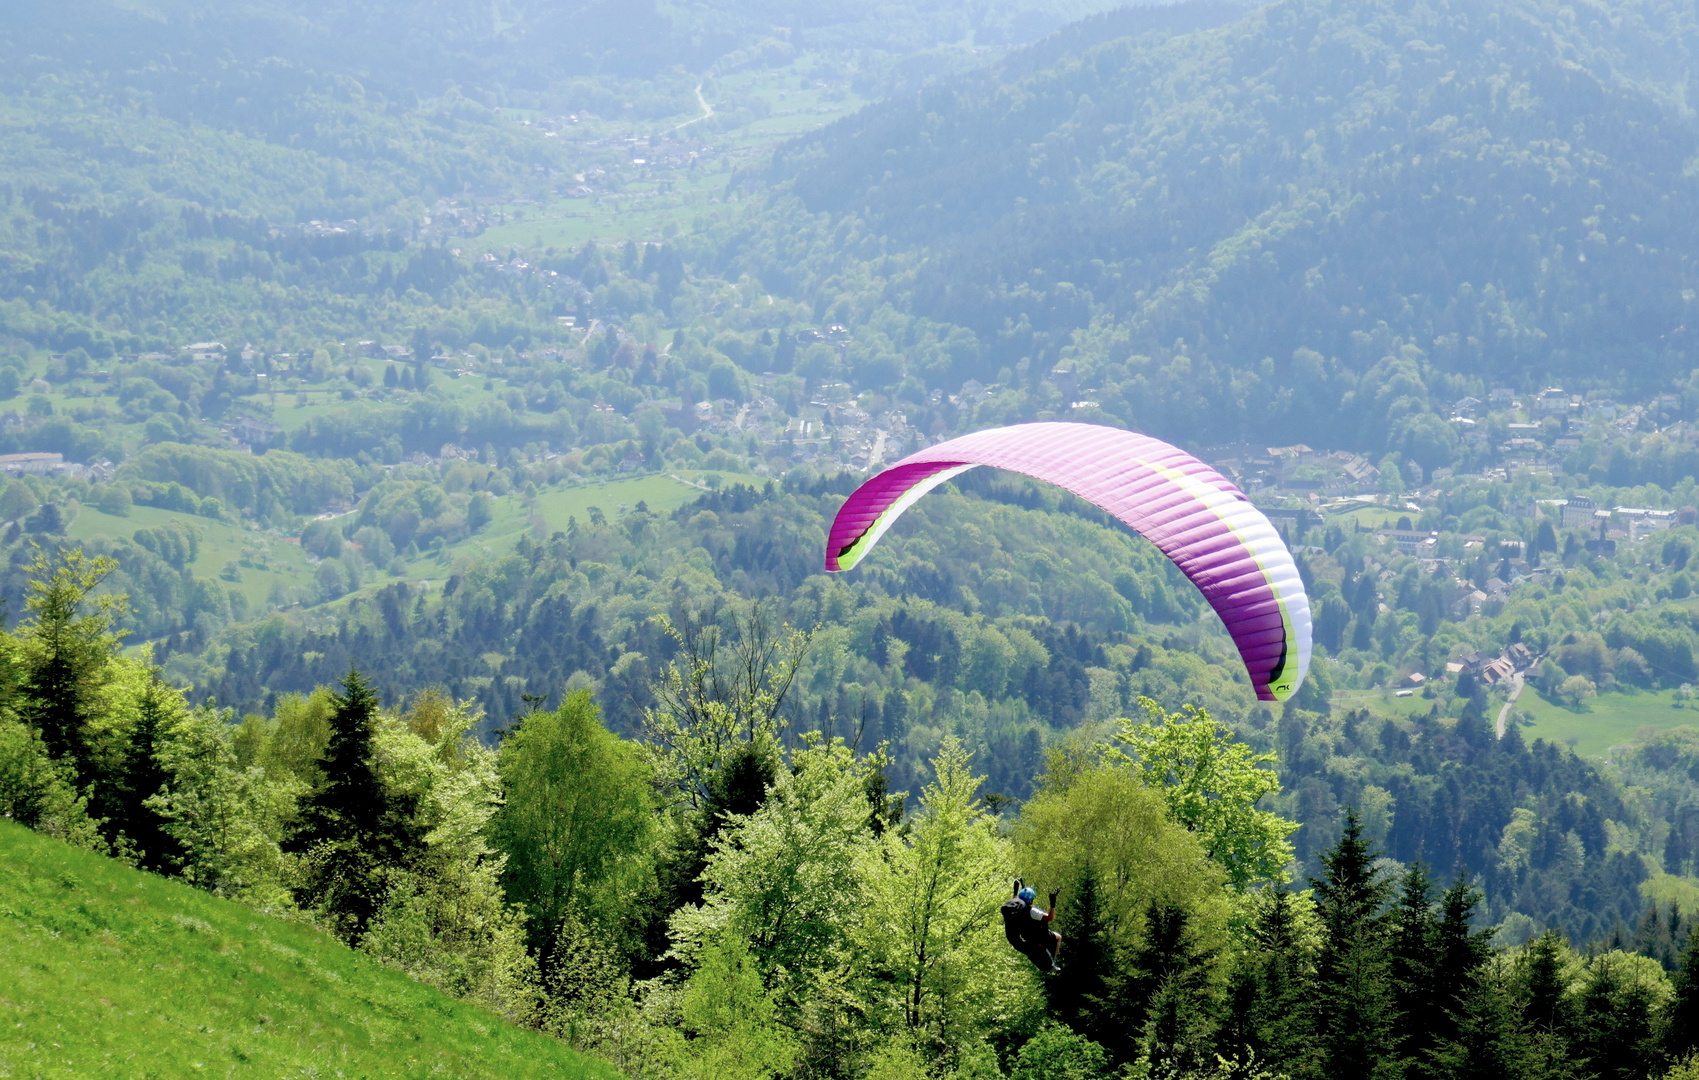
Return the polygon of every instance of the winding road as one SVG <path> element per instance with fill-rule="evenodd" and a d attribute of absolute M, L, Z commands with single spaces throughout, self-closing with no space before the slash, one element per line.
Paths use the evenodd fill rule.
<path fill-rule="evenodd" d="M 1496 724 L 1496 737 L 1502 739 L 1505 735 L 1510 714 L 1524 686 L 1524 673 L 1519 671 L 1513 674 L 1509 694 L 1497 717 Z"/>
<path fill-rule="evenodd" d="M 706 120 L 714 115 L 713 107 L 706 100 L 702 92 L 702 84 L 698 84 L 694 90 L 698 104 L 702 111 L 701 115 L 691 120 L 683 122 L 671 130 L 675 133 L 690 125 Z"/>

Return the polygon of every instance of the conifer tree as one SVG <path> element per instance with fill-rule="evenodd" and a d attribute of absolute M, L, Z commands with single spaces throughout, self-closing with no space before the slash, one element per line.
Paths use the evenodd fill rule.
<path fill-rule="evenodd" d="M 1239 954 L 1228 974 L 1223 1003 L 1222 1020 L 1215 1036 L 1222 1055 L 1231 1059 L 1247 1058 L 1253 1054 L 1266 1059 L 1260 1048 L 1256 1021 L 1260 1000 L 1261 988 L 1258 977 L 1258 958 L 1254 952 L 1244 951 Z"/>
<path fill-rule="evenodd" d="M 138 701 L 137 718 L 132 730 L 119 780 L 112 829 L 124 835 L 142 868 L 161 873 L 172 872 L 179 867 L 182 854 L 181 844 L 165 830 L 165 819 L 147 801 L 160 793 L 171 778 L 158 753 L 169 723 L 174 717 L 170 692 L 155 671 L 149 678 Z"/>
<path fill-rule="evenodd" d="M 307 856 L 303 882 L 296 890 L 297 903 L 324 913 L 340 937 L 357 944 L 385 899 L 390 872 L 407 866 L 421 843 L 412 824 L 411 800 L 387 793 L 372 755 L 373 727 L 377 719 L 378 696 L 357 670 L 350 669 L 341 693 L 333 696 L 334 710 L 330 718 L 331 736 L 320 764 L 325 782 L 303 800 L 301 813 L 287 848 Z"/>
<path fill-rule="evenodd" d="M 1472 920 L 1482 897 L 1482 892 L 1460 875 L 1458 880 L 1445 891 L 1440 902 L 1440 915 L 1435 927 L 1435 942 L 1432 993 L 1441 1015 L 1438 1019 L 1441 1035 L 1446 1034 L 1450 1014 L 1461 1008 L 1464 999 L 1471 991 L 1492 954 L 1492 941 L 1497 928 L 1473 929 Z"/>
<path fill-rule="evenodd" d="M 1257 1004 L 1253 1013 L 1254 1039 L 1250 1047 L 1275 1067 L 1297 1072 L 1310 1051 L 1305 1012 L 1311 989 L 1311 972 L 1306 948 L 1301 939 L 1299 913 L 1291 892 L 1277 888 L 1260 914 L 1253 930 L 1262 958 L 1256 974 Z"/>
<path fill-rule="evenodd" d="M 1313 882 L 1324 942 L 1317 960 L 1312 1015 L 1318 1074 L 1333 1080 L 1367 1080 L 1390 1053 L 1390 1037 L 1396 1017 L 1396 1003 L 1391 983 L 1388 921 L 1383 909 L 1391 889 L 1376 870 L 1372 844 L 1364 835 L 1354 810 L 1348 814 L 1340 841 L 1322 857 L 1324 877 Z"/>
<path fill-rule="evenodd" d="M 1443 1006 L 1435 1000 L 1434 987 L 1438 964 L 1437 951 L 1438 923 L 1434 910 L 1432 881 L 1423 865 L 1417 862 L 1410 865 L 1403 876 L 1398 901 L 1392 917 L 1391 967 L 1398 1017 L 1395 1033 L 1397 1054 L 1406 1060 L 1420 1060 L 1431 1046 L 1443 1019 Z"/>
<path fill-rule="evenodd" d="M 1526 981 L 1522 1004 L 1523 1017 L 1534 1029 L 1567 1037 L 1570 1031 L 1572 1019 L 1563 972 L 1565 945 L 1560 935 L 1554 930 L 1548 930 L 1528 945 Z"/>
<path fill-rule="evenodd" d="M 1047 980 L 1045 985 L 1052 1014 L 1072 1028 L 1103 1044 L 1109 1036 L 1107 1007 L 1116 970 L 1112 929 L 1105 920 L 1098 877 L 1093 864 L 1086 862 L 1063 915 L 1063 931 L 1068 947 L 1068 961 L 1061 973 Z"/>
<path fill-rule="evenodd" d="M 1679 1061 L 1699 1052 L 1699 922 L 1689 933 L 1674 980 L 1675 995 L 1667 1008 L 1664 1018 L 1665 1052 L 1673 1060 Z"/>
<path fill-rule="evenodd" d="M 1413 1075 L 1432 1075 L 1449 1080 L 1554 1080 L 1572 1073 L 1552 1070 L 1547 1062 L 1541 1062 L 1524 1022 L 1504 988 L 1492 981 L 1473 983 L 1460 1004 L 1449 1036 L 1439 1039 L 1430 1056 L 1417 1064 Z"/>
<path fill-rule="evenodd" d="M 93 610 L 84 612 L 91 592 L 119 566 L 111 557 L 86 558 L 79 549 L 53 557 L 41 552 L 30 567 L 30 595 L 25 604 L 32 617 L 23 632 L 20 712 L 23 719 L 38 731 L 51 756 L 72 768 L 78 787 L 86 787 L 106 777 L 100 748 L 89 742 L 89 722 L 95 714 L 118 639 L 111 627 L 122 610 L 122 600 L 104 596 L 93 601 Z M 107 791 L 96 791 L 96 812 L 105 815 Z"/>
<path fill-rule="evenodd" d="M 1174 903 L 1152 903 L 1147 910 L 1143 935 L 1118 986 L 1113 1012 L 1122 1028 L 1122 1041 L 1135 1038 L 1136 1058 L 1152 1075 L 1187 1074 L 1205 1062 L 1212 1008 L 1210 987 L 1213 953 L 1199 944 L 1186 908 Z"/>
<path fill-rule="evenodd" d="M 1602 1080 L 1635 1080 L 1649 1075 L 1657 1053 L 1652 1026 L 1652 1000 L 1648 988 L 1630 967 L 1630 962 L 1641 958 L 1614 951 L 1592 958 L 1579 998 L 1574 1048 L 1587 1060 L 1593 1074 Z"/>

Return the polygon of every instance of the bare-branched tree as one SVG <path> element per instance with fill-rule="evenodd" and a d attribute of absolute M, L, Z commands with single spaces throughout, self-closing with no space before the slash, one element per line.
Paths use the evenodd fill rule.
<path fill-rule="evenodd" d="M 666 633 L 678 643 L 679 653 L 660 675 L 653 688 L 654 703 L 645 709 L 643 729 L 662 782 L 692 809 L 699 809 L 711 798 L 713 777 L 737 750 L 776 748 L 787 721 L 782 708 L 810 647 L 813 634 L 778 622 L 758 601 L 746 609 L 726 611 L 715 608 L 683 615 L 676 621 L 666 616 L 656 616 Z"/>

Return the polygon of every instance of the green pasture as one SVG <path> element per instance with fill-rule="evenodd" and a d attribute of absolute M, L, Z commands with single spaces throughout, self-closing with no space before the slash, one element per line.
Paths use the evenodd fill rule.
<path fill-rule="evenodd" d="M 1659 730 L 1681 726 L 1699 726 L 1699 710 L 1675 700 L 1673 691 L 1610 692 L 1598 695 L 1587 703 L 1585 711 L 1577 712 L 1548 701 L 1530 686 L 1518 698 L 1516 710 L 1533 718 L 1533 723 L 1523 728 L 1524 739 L 1540 738 L 1573 748 L 1584 757 L 1601 757 L 1611 748 L 1636 741 L 1639 731 L 1648 728 Z"/>
<path fill-rule="evenodd" d="M 313 567 L 298 544 L 279 536 L 191 514 L 139 505 L 133 507 L 127 517 L 114 516 L 85 504 L 67 529 L 69 539 L 85 542 L 96 538 L 131 539 L 139 529 L 160 527 L 174 522 L 199 536 L 198 556 L 188 569 L 198 578 L 217 579 L 222 587 L 239 589 L 249 602 L 251 612 L 263 611 L 275 586 L 291 589 L 312 584 Z M 236 562 L 239 582 L 220 577 L 231 562 Z"/>
<path fill-rule="evenodd" d="M 1429 713 L 1434 703 L 1433 699 L 1423 698 L 1420 688 L 1408 697 L 1398 697 L 1393 689 L 1370 689 L 1366 690 L 1335 690 L 1331 699 L 1333 708 L 1342 710 L 1365 709 L 1372 715 L 1384 719 L 1406 720 Z"/>
<path fill-rule="evenodd" d="M 766 480 L 753 476 L 679 470 L 676 475 L 652 474 L 612 480 L 556 486 L 541 491 L 528 503 L 520 494 L 496 498 L 492 520 L 474 536 L 411 562 L 409 576 L 426 579 L 443 578 L 456 559 L 498 555 L 512 550 L 526 533 L 541 538 L 566 529 L 572 517 L 587 525 L 593 507 L 598 507 L 611 520 L 643 503 L 654 513 L 667 513 L 705 494 L 704 478 L 718 474 L 725 486 L 741 483 L 759 486 Z"/>
<path fill-rule="evenodd" d="M 1408 518 L 1413 523 L 1419 515 L 1407 509 L 1391 508 L 1368 504 L 1359 504 L 1351 508 L 1328 512 L 1325 516 L 1325 522 L 1331 524 L 1355 523 L 1359 528 L 1367 530 L 1376 530 L 1395 527 L 1400 518 Z"/>
<path fill-rule="evenodd" d="M 0 1076 L 68 1080 L 209 1076 L 240 1078 L 319 1077 L 616 1078 L 612 1067 L 412 980 L 297 922 L 284 921 L 40 835 L 0 819 Z"/>
<path fill-rule="evenodd" d="M 641 133 L 663 139 L 687 139 L 701 143 L 704 156 L 690 169 L 654 169 L 648 178 L 588 197 L 562 198 L 546 204 L 498 207 L 508 218 L 465 242 L 472 252 L 578 247 L 587 242 L 660 241 L 673 234 L 693 232 L 699 217 L 725 203 L 727 185 L 736 170 L 765 158 L 778 143 L 824 126 L 864 106 L 866 99 L 814 84 L 812 58 L 804 57 L 782 68 L 754 68 L 721 77 L 703 91 L 715 112 L 707 117 L 694 108 Z"/>
<path fill-rule="evenodd" d="M 305 385 L 299 388 L 280 389 L 274 399 L 268 395 L 250 395 L 240 400 L 257 415 L 268 416 L 270 421 L 291 435 L 314 417 L 338 412 L 360 404 L 378 410 L 402 408 L 414 396 L 410 391 L 399 391 L 386 398 L 374 398 L 363 395 L 353 400 L 343 398 L 338 387 Z M 463 404 L 476 404 L 479 400 L 497 397 L 504 386 L 498 382 L 497 389 L 483 390 L 485 379 L 481 374 L 457 377 L 434 367 L 431 371 L 431 390 Z M 375 373 L 379 387 L 387 361 L 368 360 L 361 361 Z"/>
<path fill-rule="evenodd" d="M 585 198 L 564 198 L 546 205 L 524 207 L 522 218 L 514 217 L 466 241 L 470 251 L 504 253 L 510 249 L 533 250 L 577 247 L 592 239 L 600 243 L 618 243 L 626 240 L 658 242 L 668 237 L 670 225 L 679 233 L 691 232 L 695 219 L 721 201 L 731 172 L 705 169 L 699 173 L 683 172 L 668 174 L 671 184 L 634 183 L 620 192 Z"/>

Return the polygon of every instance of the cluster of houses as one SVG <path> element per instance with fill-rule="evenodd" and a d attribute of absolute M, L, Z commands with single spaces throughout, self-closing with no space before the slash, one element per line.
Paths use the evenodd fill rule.
<path fill-rule="evenodd" d="M 783 448 L 785 458 L 794 463 L 870 470 L 913 450 L 916 434 L 903 412 L 894 408 L 874 415 L 861 407 L 848 383 L 830 382 L 817 386 L 815 395 L 792 416 L 770 394 L 772 375 L 756 377 L 757 393 L 742 405 L 725 398 L 695 404 L 691 430 L 723 435 L 753 435 L 760 446 Z"/>
<path fill-rule="evenodd" d="M 831 402 L 817 398 L 787 422 L 784 436 L 791 460 L 800 463 L 838 463 L 853 469 L 869 471 L 908 453 L 916 434 L 901 411 L 893 409 L 877 415 L 869 414 L 853 401 Z"/>
<path fill-rule="evenodd" d="M 1683 406 L 1680 396 L 1664 392 L 1642 403 L 1624 404 L 1600 393 L 1575 394 L 1554 386 L 1524 397 L 1504 388 L 1491 389 L 1485 401 L 1469 395 L 1453 404 L 1449 420 L 1465 446 L 1483 448 L 1490 446 L 1501 454 L 1501 465 L 1491 471 L 1510 476 L 1524 470 L 1561 474 L 1565 460 L 1592 434 L 1611 442 L 1625 440 L 1640 433 L 1661 430 L 1681 417 Z"/>
<path fill-rule="evenodd" d="M 1478 650 L 1468 651 L 1447 662 L 1443 675 L 1433 678 L 1420 671 L 1407 673 L 1397 684 L 1396 696 L 1406 697 L 1432 683 L 1453 679 L 1466 672 L 1472 674 L 1488 687 L 1495 687 L 1507 683 L 1518 674 L 1531 668 L 1542 659 L 1524 644 L 1517 642 L 1509 645 L 1501 652 L 1494 654 Z"/>
<path fill-rule="evenodd" d="M 115 467 L 108 461 L 102 460 L 90 465 L 66 461 L 61 453 L 32 452 L 28 453 L 0 454 L 0 475 L 11 477 L 30 475 L 71 479 L 82 478 L 94 482 L 103 482 L 112 476 Z"/>
<path fill-rule="evenodd" d="M 1281 447 L 1264 448 L 1243 444 L 1227 444 L 1204 448 L 1201 457 L 1247 492 L 1277 492 L 1303 497 L 1338 497 L 1370 494 L 1379 489 L 1380 471 L 1362 455 L 1347 451 L 1319 452 L 1304 444 Z"/>

